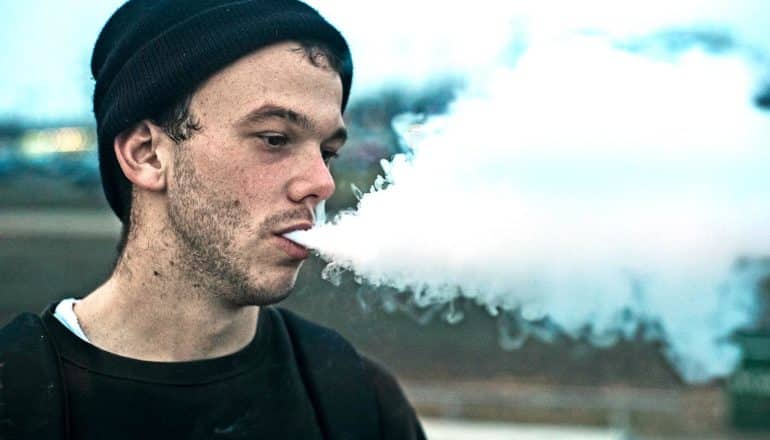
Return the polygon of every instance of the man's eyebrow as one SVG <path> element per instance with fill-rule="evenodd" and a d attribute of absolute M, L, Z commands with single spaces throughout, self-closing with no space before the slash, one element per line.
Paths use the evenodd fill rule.
<path fill-rule="evenodd" d="M 238 121 L 236 125 L 240 126 L 252 123 L 259 123 L 274 118 L 283 119 L 288 121 L 293 124 L 297 125 L 306 130 L 314 130 L 316 126 L 310 118 L 305 115 L 285 107 L 271 104 L 266 104 L 250 112 L 240 119 Z M 339 127 L 326 141 L 338 141 L 343 144 L 348 139 L 348 133 L 346 127 Z"/>
<path fill-rule="evenodd" d="M 239 119 L 236 125 L 241 126 L 252 123 L 260 123 L 273 118 L 283 119 L 288 121 L 293 124 L 297 125 L 306 130 L 314 130 L 316 126 L 310 118 L 305 115 L 285 107 L 271 104 L 266 104 L 250 112 L 243 117 Z M 346 127 L 339 127 L 326 141 L 338 141 L 341 143 L 345 143 L 348 137 L 348 133 Z"/>
<path fill-rule="evenodd" d="M 276 105 L 266 104 L 248 113 L 238 121 L 237 125 L 242 125 L 250 123 L 259 123 L 269 119 L 276 118 L 284 119 L 307 130 L 312 130 L 315 126 L 311 120 L 306 116 L 290 109 Z"/>

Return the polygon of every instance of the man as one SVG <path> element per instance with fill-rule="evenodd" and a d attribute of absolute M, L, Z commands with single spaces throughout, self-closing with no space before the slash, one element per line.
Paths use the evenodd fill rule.
<path fill-rule="evenodd" d="M 268 305 L 281 301 L 291 290 L 307 250 L 283 237 L 286 232 L 312 227 L 315 208 L 335 191 L 327 163 L 340 151 L 346 136 L 342 116 L 350 89 L 353 68 L 345 39 L 313 9 L 296 0 L 130 0 L 109 19 L 96 42 L 91 65 L 96 84 L 94 96 L 102 180 L 108 202 L 125 226 L 114 274 L 101 286 L 81 300 L 70 299 L 51 306 L 41 317 L 22 315 L 0 333 L 0 379 L 0 438 L 136 439 L 141 438 L 208 439 L 424 438 L 419 422 L 392 376 L 353 350 L 338 334 Z"/>

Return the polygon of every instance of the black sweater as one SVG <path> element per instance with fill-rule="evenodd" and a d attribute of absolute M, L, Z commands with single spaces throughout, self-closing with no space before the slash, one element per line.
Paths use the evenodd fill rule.
<path fill-rule="evenodd" d="M 80 339 L 63 326 L 51 313 L 52 307 L 42 317 L 59 349 L 68 396 L 72 438 L 77 440 L 158 438 L 167 439 L 322 439 L 317 412 L 304 386 L 292 348 L 290 338 L 283 327 L 276 324 L 274 314 L 263 308 L 254 340 L 242 350 L 224 357 L 190 362 L 149 362 L 122 357 L 102 350 Z M 425 439 L 417 418 L 394 378 L 382 368 L 364 357 L 364 368 L 374 390 L 379 410 L 380 428 L 383 439 Z"/>

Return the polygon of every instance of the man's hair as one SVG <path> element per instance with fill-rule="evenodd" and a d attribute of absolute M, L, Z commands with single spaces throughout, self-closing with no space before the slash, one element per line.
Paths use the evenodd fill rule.
<path fill-rule="evenodd" d="M 190 105 L 195 92 L 184 95 L 172 105 L 147 118 L 155 124 L 178 146 L 188 140 L 202 128 L 200 122 L 190 109 Z M 342 62 L 332 50 L 322 42 L 309 40 L 296 41 L 299 45 L 296 51 L 302 53 L 312 65 L 321 68 L 330 68 L 341 75 L 343 67 Z M 127 221 L 123 222 L 120 239 L 117 246 L 117 255 L 116 264 L 120 259 L 130 238 L 134 224 L 134 199 L 132 195 L 128 200 L 123 209 L 128 213 Z M 130 181 L 119 181 L 119 184 L 132 186 Z M 133 188 L 125 189 L 133 194 Z"/>

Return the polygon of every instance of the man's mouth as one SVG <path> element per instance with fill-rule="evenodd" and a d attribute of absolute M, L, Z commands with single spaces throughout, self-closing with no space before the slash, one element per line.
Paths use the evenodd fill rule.
<path fill-rule="evenodd" d="M 305 247 L 284 236 L 291 232 L 299 230 L 307 230 L 312 227 L 312 223 L 300 223 L 281 230 L 275 234 L 278 239 L 277 244 L 287 255 L 293 259 L 299 260 L 303 260 L 309 257 L 309 250 Z"/>

